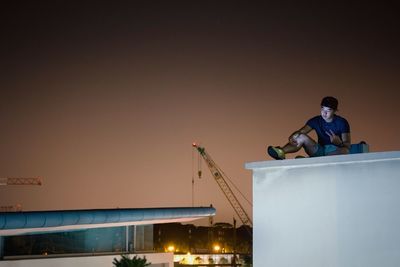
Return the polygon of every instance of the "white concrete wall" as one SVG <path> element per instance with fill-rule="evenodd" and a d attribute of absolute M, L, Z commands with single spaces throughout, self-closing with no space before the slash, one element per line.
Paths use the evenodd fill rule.
<path fill-rule="evenodd" d="M 254 240 L 253 246 L 254 254 L 253 262 L 255 267 L 377 267 L 400 267 L 400 152 L 382 152 L 348 155 L 250 163 L 246 164 L 246 168 L 253 170 Z"/>
<path fill-rule="evenodd" d="M 0 267 L 110 267 L 114 265 L 112 263 L 114 258 L 118 258 L 121 256 L 115 255 L 108 255 L 106 256 L 93 256 L 77 257 L 55 258 L 47 258 L 20 260 L 0 261 Z M 149 267 L 173 267 L 173 253 L 150 253 L 148 254 L 131 254 L 131 258 L 132 256 L 137 255 L 141 257 L 146 256 L 147 261 L 152 263 Z"/>

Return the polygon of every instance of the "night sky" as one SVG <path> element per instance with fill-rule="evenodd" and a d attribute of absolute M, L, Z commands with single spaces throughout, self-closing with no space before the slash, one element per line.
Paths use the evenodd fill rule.
<path fill-rule="evenodd" d="M 284 145 L 290 133 L 300 128 L 311 116 L 318 115 L 322 96 L 333 95 L 339 99 L 339 115 L 346 117 L 350 123 L 353 143 L 368 141 L 372 152 L 400 150 L 399 103 L 400 66 L 399 11 L 394 2 L 382 1 L 374 6 L 361 1 L 356 4 L 321 1 L 295 3 L 276 1 L 259 4 L 240 1 L 10 1 L 1 3 L 0 148 L 0 177 L 43 176 L 44 186 L 0 186 L 0 206 L 21 204 L 24 210 L 165 207 L 192 206 L 192 178 L 197 172 L 198 154 L 190 147 L 193 141 L 200 142 L 223 170 L 249 199 L 252 195 L 251 172 L 243 168 L 245 162 L 271 160 L 265 153 L 267 145 Z M 232 222 L 233 211 L 203 162 L 203 178 L 195 180 L 194 206 L 213 206 L 217 208 L 216 221 Z M 239 197 L 250 214 L 252 209 Z"/>

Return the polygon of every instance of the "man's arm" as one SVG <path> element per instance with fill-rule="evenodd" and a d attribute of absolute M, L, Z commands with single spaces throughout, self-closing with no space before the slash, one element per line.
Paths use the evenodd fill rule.
<path fill-rule="evenodd" d="M 306 125 L 303 126 L 303 127 L 293 133 L 289 136 L 289 139 L 293 138 L 293 137 L 298 135 L 301 134 L 307 134 L 313 129 L 310 126 Z"/>
<path fill-rule="evenodd" d="M 346 148 L 350 149 L 351 143 L 351 137 L 350 133 L 342 133 L 341 136 L 342 142 L 342 146 L 344 147 L 348 147 Z"/>

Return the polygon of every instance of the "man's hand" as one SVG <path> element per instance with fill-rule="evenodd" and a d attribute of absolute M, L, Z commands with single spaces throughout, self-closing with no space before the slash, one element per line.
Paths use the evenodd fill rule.
<path fill-rule="evenodd" d="M 298 132 L 294 132 L 289 138 L 289 142 L 290 144 L 298 147 L 299 145 L 299 144 L 296 139 L 297 139 L 300 134 L 300 132 L 296 131 Z"/>
<path fill-rule="evenodd" d="M 330 132 L 326 131 L 325 132 L 330 138 L 331 143 L 338 146 L 342 145 L 343 143 L 339 136 L 335 134 L 332 130 L 330 130 L 328 131 Z"/>

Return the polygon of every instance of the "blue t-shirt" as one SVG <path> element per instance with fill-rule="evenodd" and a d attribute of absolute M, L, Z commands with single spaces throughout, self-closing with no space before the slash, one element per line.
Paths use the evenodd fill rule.
<path fill-rule="evenodd" d="M 330 138 L 326 133 L 326 132 L 330 132 L 331 129 L 335 134 L 341 138 L 341 134 L 344 133 L 350 133 L 350 127 L 348 121 L 344 118 L 340 116 L 336 115 L 334 115 L 332 122 L 327 122 L 323 119 L 321 115 L 314 117 L 307 121 L 306 125 L 310 126 L 310 127 L 316 131 L 318 138 L 318 143 L 321 145 L 325 145 L 332 144 L 330 140 Z"/>

